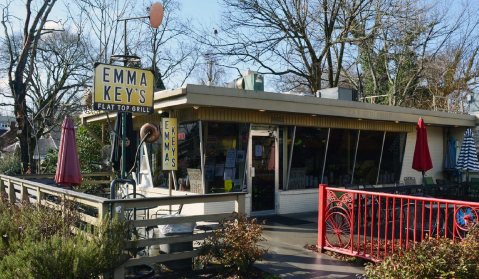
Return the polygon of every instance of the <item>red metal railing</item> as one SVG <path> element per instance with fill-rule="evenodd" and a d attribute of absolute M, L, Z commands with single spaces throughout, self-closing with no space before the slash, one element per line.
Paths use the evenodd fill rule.
<path fill-rule="evenodd" d="M 333 188 L 321 183 L 319 190 L 318 245 L 319 250 L 328 250 L 375 261 L 379 260 L 401 248 L 407 250 L 412 243 L 422 241 L 430 237 L 446 237 L 456 241 L 464 238 L 471 224 L 477 222 L 479 214 L 479 203 L 426 197 Z"/>

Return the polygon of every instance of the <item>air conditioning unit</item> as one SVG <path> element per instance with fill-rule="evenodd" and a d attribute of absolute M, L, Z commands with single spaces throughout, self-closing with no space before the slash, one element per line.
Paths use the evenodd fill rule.
<path fill-rule="evenodd" d="M 358 97 L 357 90 L 355 90 L 347 88 L 336 87 L 334 88 L 329 88 L 318 90 L 316 93 L 316 97 L 324 98 L 329 99 L 343 100 L 352 101 L 357 101 Z"/>

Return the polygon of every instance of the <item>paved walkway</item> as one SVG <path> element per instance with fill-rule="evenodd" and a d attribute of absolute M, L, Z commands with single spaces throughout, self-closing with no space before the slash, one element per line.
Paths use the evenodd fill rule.
<path fill-rule="evenodd" d="M 266 257 L 265 261 L 256 263 L 255 266 L 271 274 L 284 278 L 357 278 L 356 274 L 360 274 L 364 273 L 364 268 L 358 267 L 354 267 L 345 262 L 333 258 L 324 254 L 319 254 L 303 248 L 305 244 L 317 244 L 317 212 L 315 213 L 306 213 L 283 215 L 287 217 L 311 222 L 311 223 L 296 225 L 285 225 L 273 221 L 279 217 L 271 218 L 273 220 L 268 222 L 268 217 L 263 217 L 267 220 L 263 235 L 267 240 L 262 245 L 270 250 Z"/>

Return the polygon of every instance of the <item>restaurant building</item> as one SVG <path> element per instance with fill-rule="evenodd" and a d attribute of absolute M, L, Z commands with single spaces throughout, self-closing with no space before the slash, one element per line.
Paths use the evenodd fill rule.
<path fill-rule="evenodd" d="M 330 89 L 317 96 L 286 93 L 277 93 L 221 87 L 189 85 L 172 90 L 154 92 L 154 115 L 133 115 L 133 128 L 138 131 L 145 122 L 160 125 L 162 117 L 175 117 L 178 122 L 178 169 L 171 178 L 161 168 L 161 139 L 156 143 L 146 145 L 140 157 L 149 159 L 139 164 L 142 169 L 137 174 L 151 169 L 151 175 L 139 182 L 140 186 L 153 186 L 141 190 L 147 196 L 169 195 L 168 184 L 174 186 L 173 195 L 205 194 L 232 191 L 246 191 L 246 212 L 251 215 L 298 213 L 318 210 L 318 184 L 323 183 L 340 187 L 351 185 L 403 185 L 405 177 L 413 177 L 421 184 L 421 174 L 411 168 L 416 138 L 416 123 L 421 116 L 427 124 L 429 146 L 434 168 L 425 174 L 436 180 L 444 177 L 444 162 L 448 133 L 460 142 L 467 127 L 476 127 L 476 116 L 415 109 L 354 101 L 354 91 L 342 88 Z M 206 205 L 201 204 L 185 207 L 184 214 L 207 214 L 234 208 L 234 204 L 218 203 Z M 108 117 L 103 113 L 81 115 L 85 123 L 105 123 Z"/>

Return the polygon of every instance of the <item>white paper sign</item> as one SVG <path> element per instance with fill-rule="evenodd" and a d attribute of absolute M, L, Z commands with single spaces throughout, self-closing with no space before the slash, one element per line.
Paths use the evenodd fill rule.
<path fill-rule="evenodd" d="M 263 156 L 262 155 L 263 146 L 261 145 L 255 145 L 255 156 L 259 157 Z"/>
<path fill-rule="evenodd" d="M 234 149 L 231 149 L 227 150 L 227 153 L 225 165 L 226 168 L 233 168 L 235 167 L 236 159 L 236 150 Z"/>
<path fill-rule="evenodd" d="M 234 180 L 235 172 L 235 168 L 225 168 L 224 175 L 224 180 Z"/>

